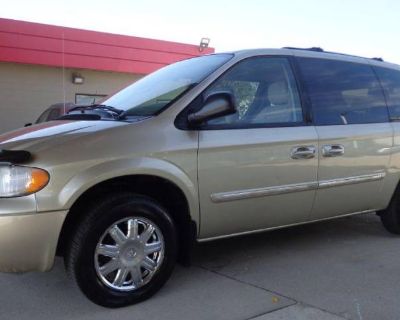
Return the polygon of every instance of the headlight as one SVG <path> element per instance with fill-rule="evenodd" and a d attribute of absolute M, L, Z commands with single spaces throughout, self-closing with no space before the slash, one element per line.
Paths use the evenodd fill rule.
<path fill-rule="evenodd" d="M 49 180 L 49 175 L 47 171 L 37 168 L 26 167 L 22 166 L 10 165 L 0 165 L 0 197 L 14 197 L 23 196 L 35 193 L 42 189 L 48 184 Z"/>

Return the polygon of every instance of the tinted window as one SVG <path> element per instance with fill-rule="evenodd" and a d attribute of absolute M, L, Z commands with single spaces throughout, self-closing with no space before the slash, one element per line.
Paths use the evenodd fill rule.
<path fill-rule="evenodd" d="M 375 68 L 376 71 L 380 79 L 384 89 L 386 96 L 389 108 L 389 112 L 391 119 L 396 120 L 400 120 L 400 71 L 391 69 L 381 68 Z"/>
<path fill-rule="evenodd" d="M 46 122 L 49 115 L 51 111 L 51 109 L 48 109 L 42 113 L 37 120 L 36 123 L 39 123 Z"/>
<path fill-rule="evenodd" d="M 237 64 L 217 80 L 204 94 L 206 96 L 218 91 L 230 91 L 234 96 L 238 110 L 236 114 L 212 120 L 208 122 L 209 125 L 242 126 L 299 123 L 303 122 L 303 118 L 300 100 L 295 81 L 288 59 L 281 58 L 258 57 L 245 60 Z"/>
<path fill-rule="evenodd" d="M 61 116 L 61 109 L 57 108 L 56 109 L 52 109 L 46 121 L 49 121 L 57 119 Z"/>
<path fill-rule="evenodd" d="M 75 103 L 78 105 L 89 105 L 98 103 L 107 96 L 103 94 L 85 94 L 81 93 L 75 95 Z"/>
<path fill-rule="evenodd" d="M 318 125 L 335 125 L 388 122 L 388 114 L 383 93 L 378 80 L 370 66 L 366 65 L 339 61 L 320 59 L 298 58 L 300 68 L 312 105 L 314 122 Z"/>

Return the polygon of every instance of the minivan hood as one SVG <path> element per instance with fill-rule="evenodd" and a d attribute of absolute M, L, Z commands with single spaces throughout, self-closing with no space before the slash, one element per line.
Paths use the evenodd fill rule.
<path fill-rule="evenodd" d="M 29 150 L 32 146 L 41 145 L 45 142 L 48 146 L 62 143 L 68 140 L 74 139 L 96 132 L 116 127 L 127 125 L 127 122 L 113 121 L 55 121 L 47 122 L 23 128 L 0 135 L 0 149 L 20 150 L 25 149 Z"/>

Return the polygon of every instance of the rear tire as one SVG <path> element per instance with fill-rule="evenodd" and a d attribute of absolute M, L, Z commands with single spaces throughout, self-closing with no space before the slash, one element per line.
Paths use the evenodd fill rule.
<path fill-rule="evenodd" d="M 400 189 L 397 189 L 394 194 L 392 199 L 387 209 L 383 210 L 378 213 L 381 219 L 383 225 L 388 232 L 395 234 L 400 234 Z"/>
<path fill-rule="evenodd" d="M 176 230 L 172 220 L 164 208 L 155 201 L 149 198 L 129 193 L 110 196 L 93 207 L 85 216 L 73 234 L 65 258 L 65 262 L 68 272 L 85 295 L 96 304 L 107 307 L 115 308 L 134 304 L 147 299 L 156 293 L 165 283 L 171 275 L 176 261 L 177 249 Z"/>

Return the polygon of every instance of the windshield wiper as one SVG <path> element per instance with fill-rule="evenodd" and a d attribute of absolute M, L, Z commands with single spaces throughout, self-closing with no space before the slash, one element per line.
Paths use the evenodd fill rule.
<path fill-rule="evenodd" d="M 100 104 L 92 104 L 94 105 L 78 106 L 71 109 L 64 115 L 56 120 L 114 120 L 121 121 L 127 119 L 125 110 L 119 109 L 108 105 Z M 104 116 L 106 112 L 107 116 Z M 140 118 L 146 118 L 145 116 Z"/>
<path fill-rule="evenodd" d="M 114 113 L 116 116 L 116 118 L 120 118 L 118 117 L 125 111 L 114 107 L 102 104 L 94 104 L 92 105 L 82 106 L 78 106 L 71 109 L 70 109 L 68 113 L 69 113 L 73 111 L 81 111 L 81 113 L 85 113 L 86 110 L 94 110 L 98 109 L 108 111 Z"/>

